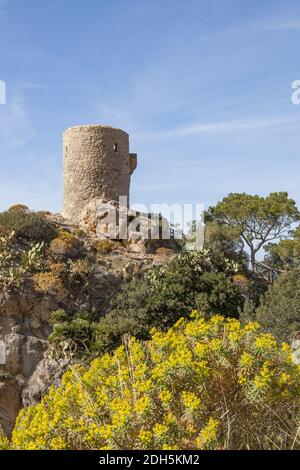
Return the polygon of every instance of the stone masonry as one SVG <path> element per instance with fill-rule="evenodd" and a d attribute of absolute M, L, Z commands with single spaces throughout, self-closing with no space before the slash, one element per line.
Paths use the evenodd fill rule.
<path fill-rule="evenodd" d="M 137 165 L 137 154 L 129 154 L 129 136 L 125 131 L 108 126 L 100 125 L 73 126 L 65 131 L 63 137 L 64 165 L 64 217 L 75 222 L 80 222 L 85 208 L 93 201 L 118 201 L 120 196 L 127 196 L 129 202 L 130 181 L 131 176 Z"/>

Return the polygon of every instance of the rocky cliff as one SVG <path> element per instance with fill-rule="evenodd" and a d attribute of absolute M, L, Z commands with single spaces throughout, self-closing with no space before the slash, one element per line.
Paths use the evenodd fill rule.
<path fill-rule="evenodd" d="M 78 310 L 94 311 L 99 317 L 109 310 L 110 300 L 125 280 L 134 276 L 143 276 L 145 272 L 155 264 L 165 264 L 168 260 L 166 253 L 151 253 L 152 249 L 139 242 L 126 243 L 97 240 L 87 226 L 84 230 L 69 223 L 60 216 L 49 214 L 41 214 L 43 218 L 54 227 L 56 232 L 51 241 L 46 241 L 42 248 L 25 238 L 23 233 L 12 236 L 5 230 L 5 235 L 1 234 L 0 257 L 0 281 L 2 289 L 0 295 L 0 343 L 5 357 L 0 366 L 0 424 L 9 435 L 20 408 L 38 402 L 51 385 L 58 385 L 62 374 L 71 362 L 71 358 L 55 353 L 47 340 L 51 332 L 50 313 L 58 309 L 63 309 L 71 315 Z M 28 211 L 23 208 L 19 208 L 21 220 Z M 0 232 L 4 230 L 0 220 Z"/>

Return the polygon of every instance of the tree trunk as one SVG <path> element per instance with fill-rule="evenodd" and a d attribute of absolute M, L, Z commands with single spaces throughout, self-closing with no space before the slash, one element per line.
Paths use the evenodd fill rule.
<path fill-rule="evenodd" d="M 251 266 L 252 272 L 256 272 L 256 267 L 255 263 L 256 263 L 255 255 L 255 251 L 253 250 L 251 250 L 250 258 L 251 262 Z"/>

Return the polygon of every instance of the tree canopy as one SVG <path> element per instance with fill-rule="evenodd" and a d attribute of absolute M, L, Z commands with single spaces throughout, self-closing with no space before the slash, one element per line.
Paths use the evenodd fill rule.
<path fill-rule="evenodd" d="M 276 268 L 287 270 L 293 268 L 300 266 L 300 225 L 291 233 L 292 237 L 293 238 L 281 240 L 278 244 L 271 243 L 265 247 L 266 253 L 267 253 L 266 257 L 268 264 Z"/>
<path fill-rule="evenodd" d="M 231 193 L 214 207 L 210 208 L 207 214 L 207 220 L 213 220 L 225 226 L 237 229 L 243 243 L 249 250 L 252 270 L 255 271 L 256 256 L 259 250 L 268 243 L 286 237 L 290 230 L 293 223 L 299 220 L 299 212 L 294 200 L 288 197 L 288 193 L 284 192 L 271 193 L 266 197 L 255 195 L 251 195 L 244 193 Z"/>

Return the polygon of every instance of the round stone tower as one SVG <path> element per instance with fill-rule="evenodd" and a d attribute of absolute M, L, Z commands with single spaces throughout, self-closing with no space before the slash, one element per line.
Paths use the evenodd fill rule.
<path fill-rule="evenodd" d="M 111 201 L 119 201 L 119 196 L 127 196 L 129 201 L 130 178 L 137 165 L 137 154 L 129 154 L 129 136 L 125 131 L 107 126 L 101 125 L 86 125 L 71 127 L 65 131 L 63 137 L 64 165 L 64 209 L 63 214 L 66 218 L 79 222 L 84 209 L 94 200 L 106 202 Z"/>

